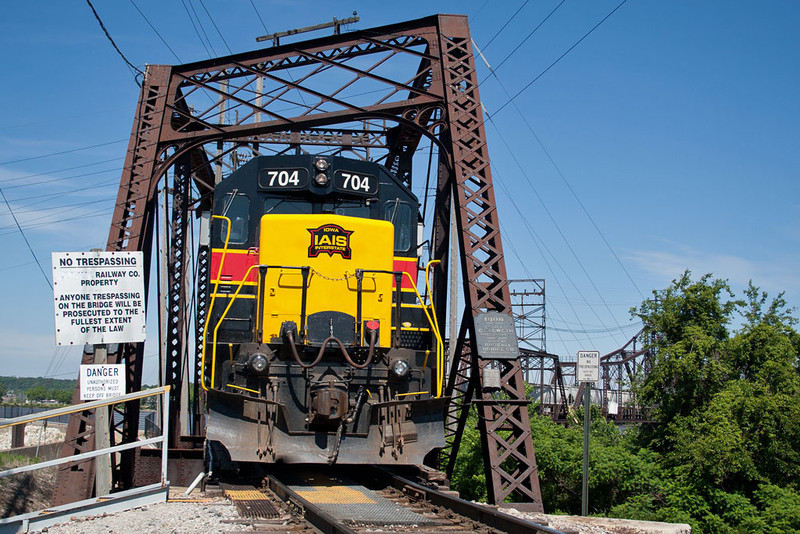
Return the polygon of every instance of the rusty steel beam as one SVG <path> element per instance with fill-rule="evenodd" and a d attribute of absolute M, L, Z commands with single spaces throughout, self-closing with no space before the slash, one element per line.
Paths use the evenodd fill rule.
<path fill-rule="evenodd" d="M 492 363 L 476 351 L 473 315 L 491 310 L 512 314 L 469 29 L 465 16 L 438 15 L 417 20 L 176 66 L 150 65 L 146 71 L 108 239 L 108 250 L 143 250 L 148 275 L 159 183 L 181 194 L 173 199 L 173 228 L 170 236 L 171 264 L 184 272 L 195 261 L 201 288 L 207 283 L 207 252 L 191 250 L 192 258 L 185 252 L 191 211 L 207 205 L 216 178 L 238 166 L 240 149 L 246 158 L 266 150 L 271 152 L 340 150 L 385 163 L 410 187 L 412 155 L 424 138 L 435 144 L 440 155 L 433 235 L 434 257 L 444 260 L 434 271 L 434 297 L 440 324 L 445 320 L 450 206 L 454 203 L 466 301 L 463 324 L 454 357 L 450 391 L 458 390 L 450 410 L 458 433 L 473 397 L 479 408 L 490 500 L 498 504 L 510 496 L 542 509 L 520 359 L 499 362 L 504 401 L 498 403 L 481 391 L 481 369 Z M 188 295 L 179 287 L 176 273 L 168 313 L 170 332 L 170 381 L 178 381 L 181 368 L 199 370 L 196 364 L 178 365 L 188 352 L 188 334 L 184 328 Z M 127 363 L 129 390 L 141 387 L 142 344 L 122 344 L 118 360 Z M 138 404 L 125 407 L 123 440 L 130 440 L 138 419 Z M 124 488 L 132 483 L 133 458 L 123 459 L 115 486 Z M 196 310 L 197 325 L 204 324 L 206 309 Z M 78 478 L 61 481 L 67 486 L 88 483 Z M 459 443 L 446 452 L 454 459 Z"/>
<path fill-rule="evenodd" d="M 456 437 L 462 434 L 470 404 L 477 403 L 489 499 L 492 504 L 504 502 L 507 497 L 514 495 L 535 510 L 543 511 L 537 468 L 531 432 L 521 359 L 496 361 L 500 370 L 502 395 L 495 396 L 483 391 L 481 370 L 495 362 L 482 356 L 477 349 L 474 317 L 484 311 L 493 310 L 513 316 L 498 219 L 471 39 L 465 19 L 452 17 L 441 20 L 439 37 L 442 75 L 444 81 L 448 143 L 443 145 L 451 151 L 454 184 L 453 190 L 459 234 L 465 300 L 467 311 L 457 346 L 464 344 L 463 337 L 469 334 L 470 350 L 457 354 L 452 366 L 461 369 L 469 368 L 471 375 L 462 398 L 455 397 L 450 416 L 457 421 Z M 464 381 L 460 371 L 452 374 L 454 381 L 447 387 L 450 393 L 459 391 Z M 449 469 L 457 452 L 451 449 Z M 471 402 L 472 394 L 478 398 Z"/>

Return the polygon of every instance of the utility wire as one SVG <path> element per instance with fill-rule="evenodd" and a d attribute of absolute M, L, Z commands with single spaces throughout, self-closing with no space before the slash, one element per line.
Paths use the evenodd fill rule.
<path fill-rule="evenodd" d="M 209 12 L 204 3 L 203 0 L 199 0 L 201 6 L 206 13 L 215 29 L 228 50 L 229 54 L 233 54 L 233 53 L 227 42 L 222 34 L 219 29 L 214 19 Z"/>
<path fill-rule="evenodd" d="M 164 45 L 165 45 L 177 60 L 179 63 L 183 63 L 181 60 L 172 48 L 170 47 L 162 36 L 145 15 L 139 8 L 135 3 L 134 0 L 128 0 L 156 34 Z"/>
<path fill-rule="evenodd" d="M 627 0 L 623 0 L 614 9 L 594 26 L 575 43 L 534 78 L 494 112 L 495 115 L 516 99 L 521 94 L 537 81 L 553 67 L 558 63 L 584 40 L 609 18 L 628 1 Z"/>
<path fill-rule="evenodd" d="M 91 1 L 92 0 L 86 0 L 101 28 L 112 45 L 117 52 L 130 69 L 134 71 L 139 75 L 144 76 L 144 73 L 130 62 L 120 50 L 109 33 Z M 136 74 L 134 72 L 134 79 L 137 85 L 141 85 L 137 78 Z"/>
<path fill-rule="evenodd" d="M 118 143 L 128 141 L 128 138 L 125 139 L 107 142 L 89 146 L 63 151 L 46 154 L 1 162 L 0 165 L 6 165 L 45 158 L 60 155 L 86 150 Z"/>
<path fill-rule="evenodd" d="M 202 22 L 191 0 L 187 0 L 189 7 L 194 15 L 195 19 L 196 19 L 201 31 L 202 32 L 209 47 L 213 53 L 215 57 L 219 55 L 214 48 Z"/>
<path fill-rule="evenodd" d="M 578 196 L 545 146 L 530 124 L 525 115 L 516 104 L 514 100 L 519 93 L 511 98 L 509 92 L 497 75 L 497 71 L 502 64 L 519 48 L 519 46 L 506 56 L 498 67 L 492 68 L 477 46 L 475 45 L 481 57 L 490 71 L 490 75 L 483 79 L 484 82 L 489 76 L 493 76 L 510 99 L 499 109 L 506 106 L 509 102 L 513 103 L 514 107 L 518 114 L 522 119 L 526 126 L 537 142 L 572 195 L 601 238 L 604 243 L 611 253 L 641 298 L 644 299 L 644 296 L 638 286 L 633 279 L 630 273 L 624 265 L 615 251 L 608 241 L 605 236 L 589 213 L 585 206 Z M 626 2 L 628 0 L 624 0 L 617 7 L 598 23 L 577 42 L 552 64 L 542 74 L 567 54 L 571 50 L 576 46 Z M 523 43 L 559 8 L 565 1 L 562 0 L 556 7 L 526 38 Z M 517 162 L 530 186 L 533 187 L 527 175 L 521 165 Z M 502 134 L 495 124 L 495 126 L 502 140 Z M 491 116 L 487 113 L 490 121 L 494 124 Z M 516 162 L 516 157 L 513 156 L 513 151 L 509 150 Z M 537 78 L 541 77 L 541 73 Z M 551 219 L 555 223 L 551 215 Z M 498 109 L 495 114 L 500 110 Z"/>
<path fill-rule="evenodd" d="M 186 0 L 181 0 L 181 1 L 186 12 L 197 36 L 205 50 L 207 55 L 210 56 L 212 55 L 208 47 L 203 39 L 193 18 L 186 3 Z"/>
<path fill-rule="evenodd" d="M 561 2 L 554 7 L 542 21 L 532 29 L 524 39 L 509 53 L 501 61 L 495 69 L 495 70 L 499 70 L 500 67 L 527 42 L 556 11 L 564 4 L 566 0 L 561 0 Z M 480 85 L 486 78 L 477 84 Z M 484 48 L 485 50 L 488 46 L 488 43 Z"/>
<path fill-rule="evenodd" d="M 0 184 L 4 184 L 16 181 L 22 180 L 26 180 L 34 177 L 52 175 L 61 172 L 94 166 L 99 164 L 112 162 L 119 161 L 119 158 L 114 158 L 106 160 L 98 162 L 82 165 L 51 171 L 33 174 L 26 175 L 17 177 L 0 180 Z"/>
<path fill-rule="evenodd" d="M 23 238 L 29 250 L 51 290 L 53 290 L 53 286 L 49 278 L 45 272 L 26 236 L 19 223 L 8 201 L 5 196 L 4 192 L 0 188 L 0 195 L 2 196 L 5 203 L 6 204 L 19 232 Z"/>
<path fill-rule="evenodd" d="M 254 2 L 252 1 L 254 0 L 249 0 L 251 5 L 257 16 L 261 24 L 264 29 L 266 34 L 270 33 Z"/>
<path fill-rule="evenodd" d="M 496 38 L 508 25 L 531 0 L 526 0 L 509 19 L 505 23 L 495 34 L 484 46 L 484 50 L 487 49 Z"/>
<path fill-rule="evenodd" d="M 619 329 L 622 329 L 615 317 L 580 258 L 577 254 L 569 241 L 545 203 L 532 183 L 526 172 L 508 143 L 503 136 L 500 128 L 490 119 L 491 124 L 495 127 L 499 137 L 522 173 L 530 187 L 539 201 L 548 217 L 556 229 L 562 240 L 565 244 L 598 296 Z M 604 328 L 608 328 L 593 307 L 591 305 L 590 308 L 597 319 Z M 583 294 L 579 291 L 580 296 L 588 306 L 588 301 Z M 577 284 L 573 284 L 577 290 Z"/>

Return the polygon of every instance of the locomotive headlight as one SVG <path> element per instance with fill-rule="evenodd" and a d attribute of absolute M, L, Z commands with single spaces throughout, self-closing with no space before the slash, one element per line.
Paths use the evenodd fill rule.
<path fill-rule="evenodd" d="M 321 172 L 316 174 L 314 180 L 316 185 L 321 186 L 325 186 L 328 182 L 329 179 L 326 173 Z"/>
<path fill-rule="evenodd" d="M 399 378 L 405 377 L 408 373 L 410 369 L 410 365 L 408 361 L 404 359 L 395 359 L 391 364 L 391 371 Z"/>
<path fill-rule="evenodd" d="M 248 365 L 252 371 L 260 374 L 265 372 L 268 368 L 268 360 L 265 354 L 256 352 L 250 355 L 248 362 Z"/>
<path fill-rule="evenodd" d="M 330 165 L 328 161 L 324 159 L 320 158 L 315 161 L 314 165 L 317 170 L 321 172 L 322 172 L 326 171 L 329 167 Z"/>

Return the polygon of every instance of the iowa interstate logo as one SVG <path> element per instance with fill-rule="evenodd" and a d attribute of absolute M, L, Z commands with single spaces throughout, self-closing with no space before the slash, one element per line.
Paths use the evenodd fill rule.
<path fill-rule="evenodd" d="M 346 230 L 339 226 L 334 224 L 326 224 L 314 229 L 307 229 L 311 235 L 311 243 L 308 250 L 308 257 L 316 257 L 321 253 L 326 253 L 332 256 L 339 253 L 345 259 L 351 259 L 350 235 L 354 232 Z"/>

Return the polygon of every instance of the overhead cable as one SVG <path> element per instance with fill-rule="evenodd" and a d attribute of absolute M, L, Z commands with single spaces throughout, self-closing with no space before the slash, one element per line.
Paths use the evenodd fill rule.
<path fill-rule="evenodd" d="M 513 101 L 538 80 L 575 48 L 601 25 L 617 11 L 623 5 L 628 1 L 626 0 L 622 0 L 614 9 L 594 26 L 577 41 L 547 67 L 506 102 L 497 109 L 494 114 L 498 113 Z"/>
<path fill-rule="evenodd" d="M 0 193 L 15 223 L 18 230 L 26 244 L 29 250 L 51 290 L 53 290 L 53 286 L 49 278 L 45 272 L 24 232 L 21 227 L 11 207 L 1 188 Z"/>
<path fill-rule="evenodd" d="M 101 28 L 112 45 L 117 52 L 130 69 L 134 71 L 139 75 L 144 76 L 144 73 L 130 62 L 121 51 L 113 40 L 96 10 L 92 4 L 91 0 L 86 0 Z M 134 81 L 139 85 L 141 85 L 135 73 L 134 74 Z"/>

